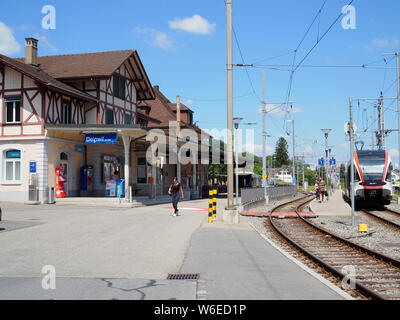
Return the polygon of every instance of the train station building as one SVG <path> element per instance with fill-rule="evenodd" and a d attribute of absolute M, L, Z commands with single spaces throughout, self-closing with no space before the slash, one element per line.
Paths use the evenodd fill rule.
<path fill-rule="evenodd" d="M 34 199 L 41 203 L 48 202 L 49 189 L 62 187 L 66 197 L 98 197 L 115 196 L 118 189 L 126 197 L 132 189 L 132 196 L 155 196 L 165 194 L 174 176 L 181 176 L 187 193 L 194 198 L 198 197 L 202 185 L 207 183 L 208 164 L 194 163 L 180 167 L 175 164 L 169 164 L 168 154 L 158 158 L 155 164 L 149 164 L 146 158 L 146 151 L 152 142 L 145 139 L 151 129 L 159 129 L 169 135 L 168 122 L 177 120 L 177 106 L 166 98 L 157 87 L 152 86 L 137 51 L 129 50 L 38 57 L 38 40 L 27 37 L 25 58 L 11 58 L 0 54 L 0 200 L 22 202 Z M 201 142 L 202 130 L 193 125 L 193 111 L 183 105 L 180 109 L 180 127 L 193 129 Z M 114 186 L 121 182 L 120 190 Z"/>

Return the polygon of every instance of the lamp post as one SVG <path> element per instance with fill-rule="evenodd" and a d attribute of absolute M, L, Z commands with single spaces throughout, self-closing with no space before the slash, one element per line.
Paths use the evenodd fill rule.
<path fill-rule="evenodd" d="M 240 117 L 234 117 L 233 120 L 235 131 L 235 168 L 236 188 L 236 201 L 235 205 L 238 206 L 239 204 L 239 188 L 238 169 L 238 133 L 237 133 L 239 126 L 240 122 L 244 119 Z"/>
<path fill-rule="evenodd" d="M 233 151 L 232 153 L 233 145 L 233 120 L 233 67 L 232 36 L 232 0 L 226 0 L 226 39 L 227 47 L 226 45 L 227 59 L 226 67 L 227 73 L 227 180 L 228 184 L 227 197 L 227 210 L 234 210 L 233 199 Z"/>
<path fill-rule="evenodd" d="M 296 181 L 296 186 L 297 184 L 296 174 L 295 163 L 295 135 L 294 120 L 286 120 L 286 122 L 291 122 L 292 124 L 292 146 L 293 168 L 293 183 L 295 179 Z"/>
<path fill-rule="evenodd" d="M 328 144 L 328 136 L 332 129 L 322 129 L 320 130 L 324 133 L 325 139 L 325 166 L 326 184 L 327 190 L 329 190 L 328 169 L 328 162 L 329 154 L 328 156 L 329 151 Z"/>

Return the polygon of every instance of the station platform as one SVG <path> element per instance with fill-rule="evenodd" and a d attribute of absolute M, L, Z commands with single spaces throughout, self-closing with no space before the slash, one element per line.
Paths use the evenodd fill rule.
<path fill-rule="evenodd" d="M 138 196 L 133 197 L 132 202 L 125 201 L 125 197 L 120 199 L 116 197 L 74 197 L 56 198 L 54 204 L 64 206 L 64 205 L 93 206 L 105 207 L 126 208 L 132 208 L 144 206 L 162 204 L 171 202 L 171 197 L 168 195 L 162 195 L 155 198 L 150 198 L 146 196 L 136 197 Z"/>
<path fill-rule="evenodd" d="M 8 223 L 0 234 L 2 245 L 0 249 L 0 299 L 143 299 L 180 300 L 184 299 L 249 300 L 339 300 L 347 298 L 340 289 L 336 290 L 319 279 L 270 243 L 250 224 L 259 218 L 241 217 L 239 224 L 228 224 L 221 221 L 221 211 L 226 205 L 226 199 L 217 200 L 217 220 L 208 224 L 208 199 L 178 203 L 182 210 L 177 218 L 172 216 L 170 206 L 162 205 L 115 209 L 103 207 L 57 206 L 52 205 L 32 206 L 28 211 L 24 205 L 8 203 L 2 204 L 4 222 Z M 57 290 L 43 290 L 41 283 L 43 275 L 41 271 L 44 264 L 54 266 L 57 276 Z M 198 280 L 167 280 L 168 274 L 199 274 Z"/>
<path fill-rule="evenodd" d="M 342 190 L 335 190 L 327 202 L 325 198 L 325 201 L 321 203 L 317 200 L 313 200 L 310 204 L 310 208 L 316 215 L 321 216 L 351 216 L 351 208 L 348 203 L 347 204 L 343 198 L 343 194 Z"/>
<path fill-rule="evenodd" d="M 205 222 L 194 232 L 180 271 L 182 273 L 191 273 L 195 272 L 200 274 L 200 282 L 199 287 L 205 299 L 218 300 L 222 299 L 227 300 L 342 300 L 346 297 L 341 295 L 313 276 L 280 252 L 262 237 L 250 225 L 247 217 L 241 217 L 241 223 L 236 225 L 228 225 L 218 220 L 210 224 Z"/>

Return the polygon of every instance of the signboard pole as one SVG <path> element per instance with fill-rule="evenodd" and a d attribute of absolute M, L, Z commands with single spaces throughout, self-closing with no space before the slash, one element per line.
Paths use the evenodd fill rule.
<path fill-rule="evenodd" d="M 352 102 L 352 98 L 350 98 L 349 101 L 350 121 L 349 129 L 350 141 L 350 171 L 351 181 L 350 185 L 351 203 L 351 207 L 352 225 L 354 228 L 355 224 L 355 212 L 354 191 L 354 162 L 353 158 L 354 156 L 353 135 L 354 134 L 353 129 L 353 123 Z"/>

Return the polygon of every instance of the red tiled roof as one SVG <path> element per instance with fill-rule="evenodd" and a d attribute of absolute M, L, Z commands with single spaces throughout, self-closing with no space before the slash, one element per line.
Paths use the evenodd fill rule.
<path fill-rule="evenodd" d="M 169 121 L 176 121 L 176 114 L 171 107 L 172 103 L 161 93 L 158 86 L 154 86 L 153 89 L 156 97 L 155 100 L 149 100 L 144 103 L 151 108 L 149 115 L 152 117 L 157 119 L 161 121 L 160 125 L 154 126 L 148 126 L 150 127 L 154 127 L 169 128 Z M 199 133 L 202 133 L 208 136 L 209 135 L 195 125 L 191 125 L 182 120 L 181 121 L 181 128 L 189 128 L 193 129 Z M 141 107 L 139 106 L 145 102 L 139 102 L 138 107 Z"/>
<path fill-rule="evenodd" d="M 54 78 L 63 81 L 78 79 L 97 78 L 108 78 L 126 61 L 130 58 L 133 58 L 130 60 L 133 70 L 134 84 L 137 91 L 138 99 L 145 100 L 150 99 L 154 99 L 154 95 L 150 81 L 143 66 L 137 51 L 132 49 L 125 50 L 102 52 L 45 56 L 38 57 L 38 67 Z M 17 61 L 24 62 L 24 58 L 18 58 Z"/>
<path fill-rule="evenodd" d="M 59 79 L 66 79 L 86 77 L 108 77 L 128 58 L 137 51 L 133 50 L 119 50 L 121 51 L 98 52 L 92 53 L 72 54 L 48 56 L 39 56 L 38 61 L 39 67 L 53 77 Z M 25 58 L 20 58 L 17 60 L 22 60 Z"/>
<path fill-rule="evenodd" d="M 187 107 L 182 103 L 180 103 L 180 107 L 181 111 L 189 111 L 193 113 L 193 111 Z M 175 103 L 169 103 L 170 108 L 175 112 L 176 112 L 177 106 L 177 104 Z"/>

